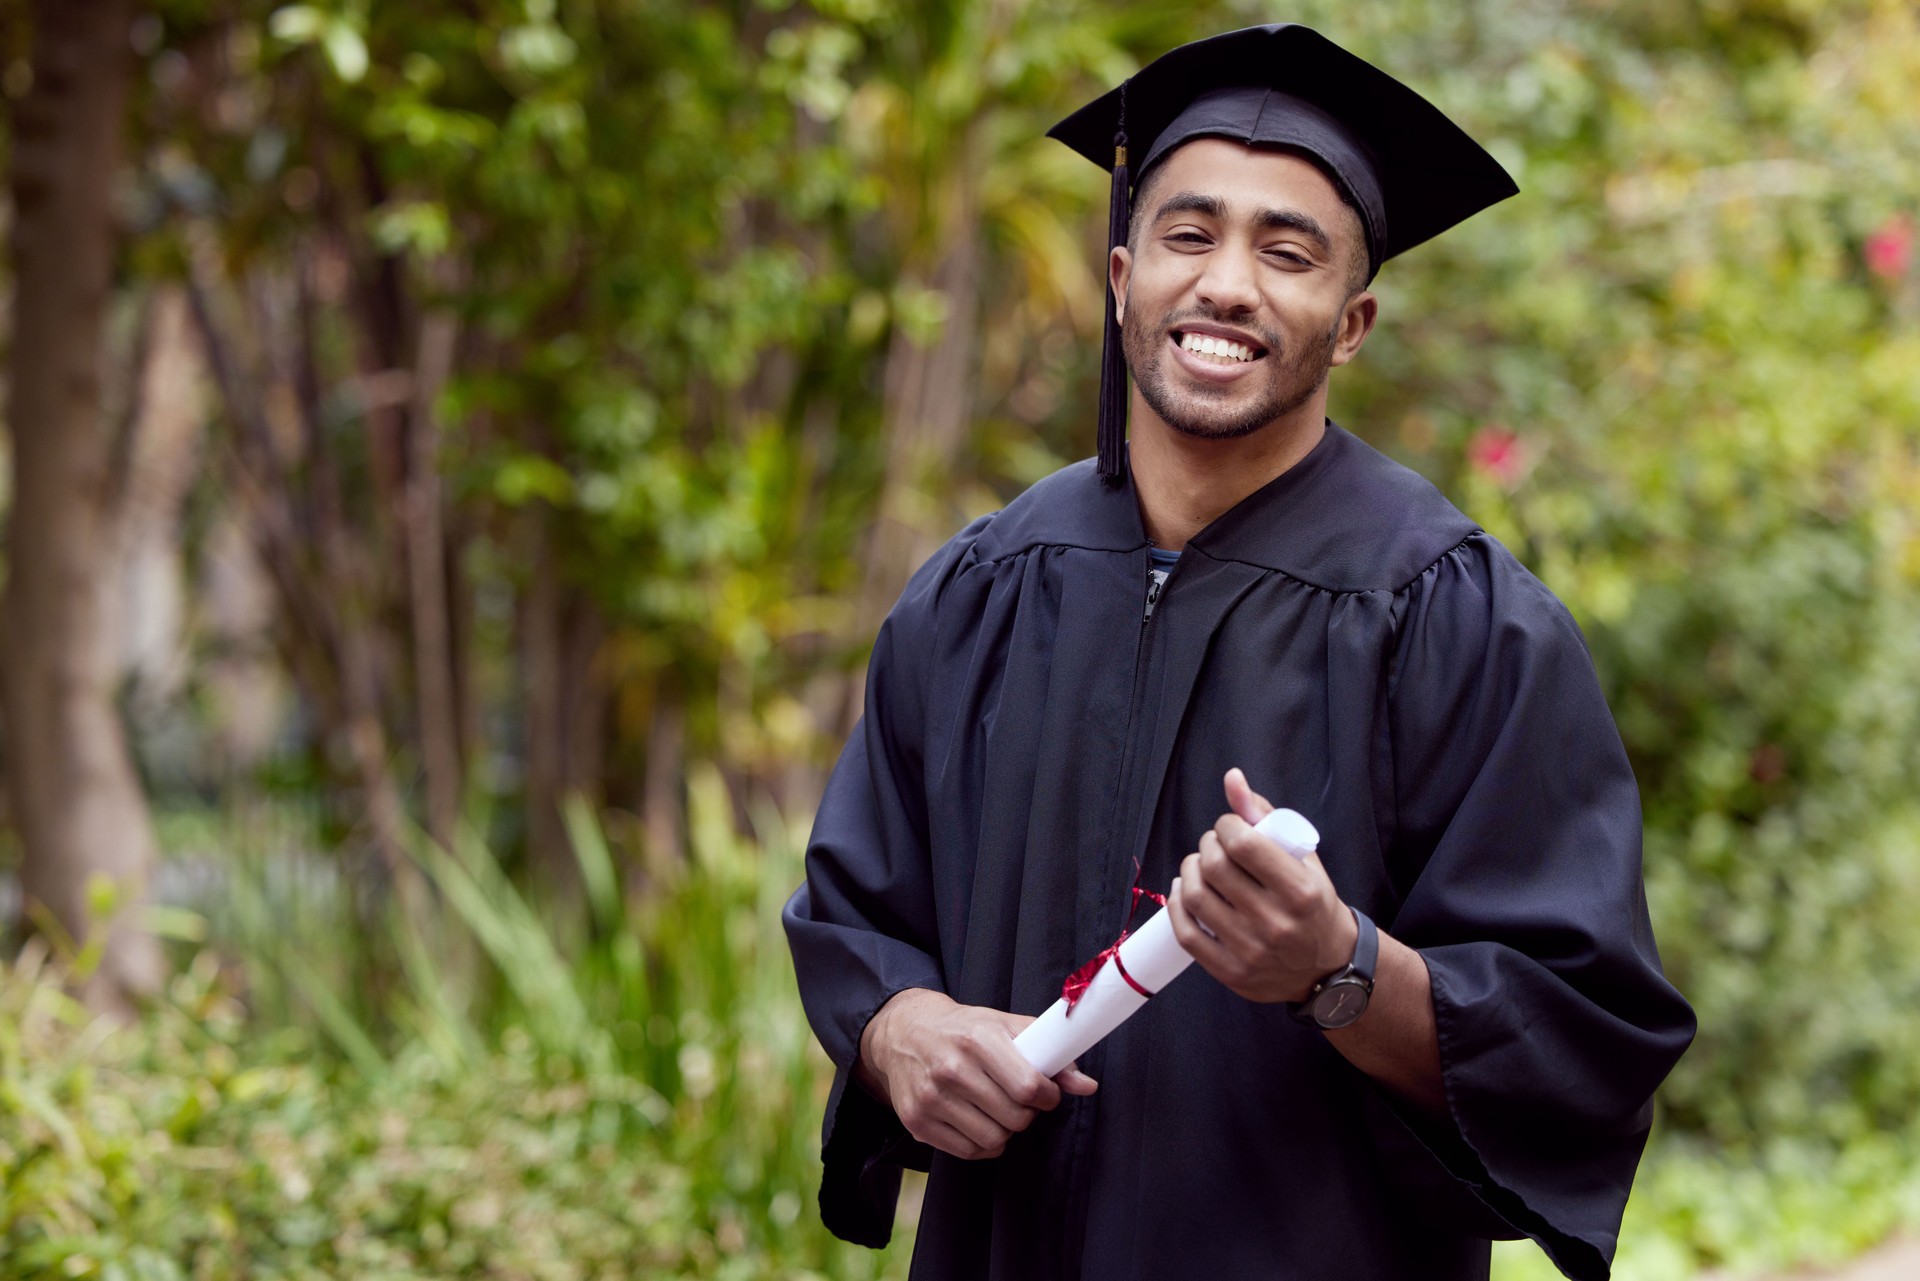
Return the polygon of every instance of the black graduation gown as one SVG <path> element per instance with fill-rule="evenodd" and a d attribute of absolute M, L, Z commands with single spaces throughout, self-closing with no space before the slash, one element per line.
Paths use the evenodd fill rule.
<path fill-rule="evenodd" d="M 807 1015 L 838 1071 L 826 1118 L 820 1211 L 837 1235 L 873 1246 L 889 1239 L 901 1165 L 931 1167 L 912 1270 L 913 1278 L 1485 1278 L 1491 1237 L 1533 1236 L 1570 1277 L 1605 1277 L 1650 1118 L 1650 1096 L 1692 1038 L 1692 1011 L 1661 973 L 1643 895 L 1637 789 L 1578 629 L 1557 598 L 1421 478 L 1332 424 L 1309 456 L 1193 538 L 1147 619 L 1148 548 L 1132 487 L 1106 488 L 1086 461 L 1060 471 L 961 532 L 916 573 L 875 641 L 865 713 L 830 777 L 786 924 Z M 1058 997 L 1062 977 L 1117 936 L 1138 858 L 1147 887 L 1162 890 L 1225 807 L 1221 776 L 1236 764 L 1273 803 L 1300 809 L 1321 831 L 1321 857 L 1341 895 L 1423 956 L 1430 968 L 1449 1116 L 1423 1122 L 1278 1006 L 1244 1001 L 1195 965 L 1080 1062 L 1102 1088 L 1042 1116 L 995 1160 L 967 1163 L 921 1146 L 847 1074 L 867 1019 L 897 990 L 928 986 L 965 1003 L 1037 1014 Z"/>

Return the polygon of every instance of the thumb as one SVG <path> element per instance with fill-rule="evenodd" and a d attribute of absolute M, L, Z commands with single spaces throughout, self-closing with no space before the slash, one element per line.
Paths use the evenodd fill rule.
<path fill-rule="evenodd" d="M 1271 803 L 1252 789 L 1243 771 L 1236 766 L 1225 774 L 1225 794 L 1230 809 L 1243 820 L 1251 825 L 1256 824 L 1275 809 Z"/>

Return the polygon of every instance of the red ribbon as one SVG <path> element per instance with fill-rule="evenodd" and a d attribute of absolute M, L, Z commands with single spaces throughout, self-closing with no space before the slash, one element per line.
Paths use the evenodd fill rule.
<path fill-rule="evenodd" d="M 1113 943 L 1067 977 L 1062 985 L 1062 995 L 1070 1012 L 1081 998 L 1103 965 L 1111 958 L 1119 974 L 1125 982 L 1144 997 L 1151 997 L 1153 993 L 1144 988 L 1127 973 L 1119 959 L 1119 949 L 1130 935 L 1132 924 L 1142 898 L 1150 899 L 1164 908 L 1166 899 L 1164 895 L 1145 889 L 1136 883 L 1132 888 L 1132 904 L 1126 921 L 1119 935 Z"/>

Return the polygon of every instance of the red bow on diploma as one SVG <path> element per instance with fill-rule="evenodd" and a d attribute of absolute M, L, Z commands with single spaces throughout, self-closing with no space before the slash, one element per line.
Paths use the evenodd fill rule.
<path fill-rule="evenodd" d="M 1126 921 L 1119 935 L 1113 943 L 1067 977 L 1063 982 L 1062 996 L 1070 1012 L 1077 1004 L 1103 965 L 1111 958 L 1122 979 L 1144 997 L 1151 997 L 1153 993 L 1144 988 L 1127 973 L 1119 958 L 1119 949 L 1128 937 L 1142 898 L 1146 898 L 1163 907 L 1167 903 L 1164 895 L 1145 889 L 1136 883 L 1132 888 L 1132 904 Z"/>

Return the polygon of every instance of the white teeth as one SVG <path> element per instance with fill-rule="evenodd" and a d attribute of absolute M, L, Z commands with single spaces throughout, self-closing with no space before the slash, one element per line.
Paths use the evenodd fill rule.
<path fill-rule="evenodd" d="M 1245 362 L 1253 359 L 1252 350 L 1245 345 L 1223 339 L 1192 333 L 1184 333 L 1181 340 L 1182 347 L 1192 352 Z"/>

